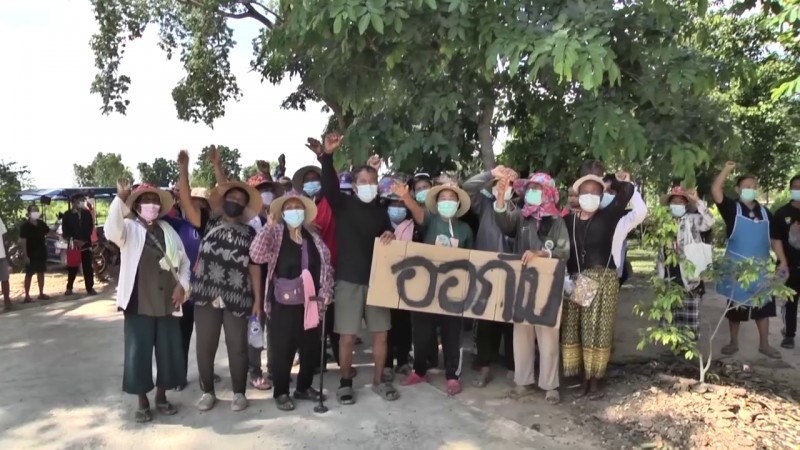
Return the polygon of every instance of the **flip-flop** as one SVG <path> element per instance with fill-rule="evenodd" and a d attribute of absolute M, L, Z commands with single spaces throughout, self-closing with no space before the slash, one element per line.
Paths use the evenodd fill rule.
<path fill-rule="evenodd" d="M 48 295 L 44 294 L 40 294 L 38 297 L 39 300 L 48 300 L 51 298 Z"/>
<path fill-rule="evenodd" d="M 275 399 L 277 408 L 282 411 L 293 411 L 295 408 L 295 404 L 291 397 L 286 394 L 284 394 Z"/>
<path fill-rule="evenodd" d="M 350 386 L 342 386 L 337 389 L 336 396 L 338 403 L 344 405 L 351 405 L 355 404 L 355 397 L 353 388 Z"/>
<path fill-rule="evenodd" d="M 168 401 L 164 403 L 157 403 L 156 408 L 159 414 L 162 414 L 168 416 L 175 415 L 178 411 L 176 407 Z"/>
<path fill-rule="evenodd" d="M 732 344 L 727 344 L 721 348 L 720 352 L 725 355 L 732 355 L 739 351 L 738 345 Z"/>
<path fill-rule="evenodd" d="M 385 382 L 380 384 L 371 386 L 373 391 L 382 398 L 387 401 L 396 401 L 399 397 L 399 393 L 394 387 L 391 383 Z"/>
<path fill-rule="evenodd" d="M 321 396 L 323 402 L 327 399 L 325 395 L 320 393 L 318 390 L 310 386 L 306 391 L 301 391 L 295 390 L 293 395 L 294 399 L 298 400 L 319 401 Z"/>
<path fill-rule="evenodd" d="M 547 392 L 545 396 L 545 399 L 549 404 L 554 405 L 560 403 L 560 395 L 558 391 L 556 390 L 547 391 Z"/>
<path fill-rule="evenodd" d="M 493 380 L 491 373 L 487 373 L 481 372 L 472 380 L 472 385 L 477 388 L 483 388 L 487 386 L 489 382 Z"/>
<path fill-rule="evenodd" d="M 447 381 L 446 386 L 446 391 L 449 396 L 454 396 L 462 392 L 462 385 L 460 381 L 452 379 Z"/>
<path fill-rule="evenodd" d="M 250 381 L 250 385 L 254 388 L 258 390 L 265 391 L 272 389 L 272 384 L 268 380 L 263 377 L 258 377 Z"/>
<path fill-rule="evenodd" d="M 770 358 L 777 359 L 781 359 L 782 357 L 781 352 L 776 349 L 769 346 L 765 347 L 767 348 L 759 348 L 759 352 Z"/>
<path fill-rule="evenodd" d="M 536 391 L 535 387 L 531 385 L 532 386 L 517 386 L 512 389 L 508 394 L 509 398 L 514 400 L 518 400 L 531 395 L 535 393 Z"/>
<path fill-rule="evenodd" d="M 136 423 L 145 423 L 149 422 L 153 420 L 153 416 L 151 408 L 143 408 L 137 410 L 135 414 L 135 419 Z"/>

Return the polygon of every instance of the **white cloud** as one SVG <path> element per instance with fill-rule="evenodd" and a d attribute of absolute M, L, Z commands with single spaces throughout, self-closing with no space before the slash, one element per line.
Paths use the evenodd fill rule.
<path fill-rule="evenodd" d="M 0 73 L 0 132 L 3 140 L 0 160 L 15 161 L 28 167 L 37 187 L 67 187 L 73 185 L 73 163 L 87 164 L 98 151 L 121 153 L 124 163 L 134 171 L 138 162 L 150 162 L 157 157 L 175 158 L 179 150 L 186 147 L 195 158 L 202 147 L 213 143 L 240 149 L 244 166 L 257 159 L 276 160 L 279 154 L 286 153 L 288 172 L 314 162 L 313 155 L 304 146 L 306 136 L 319 136 L 327 119 L 318 105 L 311 106 L 307 112 L 282 110 L 279 103 L 293 90 L 293 84 L 286 82 L 279 86 L 261 83 L 259 75 L 249 72 L 252 38 L 258 30 L 255 23 L 235 22 L 235 36 L 239 44 L 231 56 L 231 63 L 244 95 L 240 102 L 227 104 L 226 116 L 216 122 L 213 130 L 202 124 L 187 123 L 177 119 L 170 91 L 183 74 L 179 62 L 166 60 L 165 54 L 156 46 L 155 29 L 149 30 L 143 38 L 129 45 L 121 70 L 132 77 L 128 115 L 102 116 L 99 111 L 100 97 L 88 93 L 95 72 L 93 55 L 88 41 L 97 28 L 89 2 L 85 0 L 1 0 L 0 5 L 0 40 L 3 44 L 3 69 Z"/>

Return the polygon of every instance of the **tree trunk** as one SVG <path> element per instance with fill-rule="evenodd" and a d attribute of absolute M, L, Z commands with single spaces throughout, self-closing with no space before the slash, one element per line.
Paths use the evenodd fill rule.
<path fill-rule="evenodd" d="M 485 170 L 492 170 L 496 164 L 493 149 L 493 137 L 491 131 L 491 126 L 494 114 L 495 106 L 494 101 L 484 103 L 481 112 L 478 125 L 478 132 L 480 151 Z"/>

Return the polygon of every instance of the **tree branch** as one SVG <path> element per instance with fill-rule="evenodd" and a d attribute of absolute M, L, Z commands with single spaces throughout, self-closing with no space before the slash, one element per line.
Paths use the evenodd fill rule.
<path fill-rule="evenodd" d="M 260 22 L 268 28 L 273 28 L 275 24 L 269 19 L 254 8 L 251 3 L 258 3 L 256 2 L 247 1 L 238 3 L 246 8 L 247 12 L 235 13 L 219 9 L 215 10 L 215 12 L 227 18 L 236 19 L 241 19 L 252 18 Z M 178 0 L 178 2 L 192 7 L 205 8 L 205 6 L 198 0 Z M 268 8 L 264 7 L 264 9 L 271 12 Z M 259 6 L 263 7 L 260 3 Z"/>
<path fill-rule="evenodd" d="M 254 0 L 249 0 L 251 1 L 246 2 L 251 5 L 257 5 L 268 13 L 274 16 L 275 18 L 276 23 L 282 21 L 282 18 L 275 12 L 269 8 L 265 5 L 259 2 Z"/>

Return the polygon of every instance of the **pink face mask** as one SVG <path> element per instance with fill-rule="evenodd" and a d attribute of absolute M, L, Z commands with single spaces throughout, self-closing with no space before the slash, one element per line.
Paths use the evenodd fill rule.
<path fill-rule="evenodd" d="M 139 216 L 144 220 L 148 222 L 152 222 L 158 218 L 161 206 L 157 204 L 140 204 L 139 209 Z"/>

